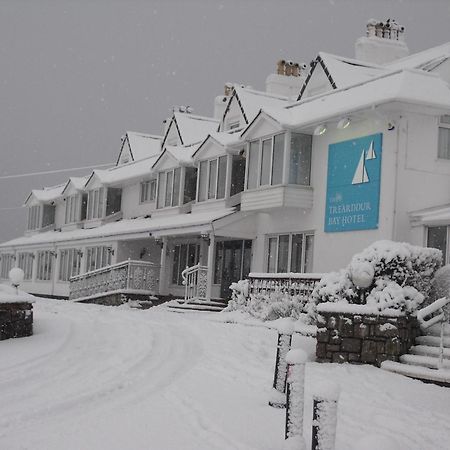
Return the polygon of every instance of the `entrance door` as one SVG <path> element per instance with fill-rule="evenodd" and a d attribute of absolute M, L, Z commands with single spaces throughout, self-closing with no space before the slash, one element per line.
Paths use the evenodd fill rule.
<path fill-rule="evenodd" d="M 229 287 L 232 283 L 247 277 L 250 270 L 252 240 L 230 240 L 226 241 L 217 242 L 216 253 L 216 278 L 215 282 L 221 285 L 221 298 L 231 298 L 231 291 Z"/>

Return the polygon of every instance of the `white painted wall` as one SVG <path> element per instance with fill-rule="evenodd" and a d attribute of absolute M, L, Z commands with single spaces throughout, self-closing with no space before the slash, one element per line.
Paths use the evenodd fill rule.
<path fill-rule="evenodd" d="M 123 187 L 122 192 L 122 210 L 124 219 L 128 219 L 148 215 L 152 213 L 155 210 L 156 206 L 154 201 L 144 203 L 140 203 L 140 182 L 137 182 Z"/>

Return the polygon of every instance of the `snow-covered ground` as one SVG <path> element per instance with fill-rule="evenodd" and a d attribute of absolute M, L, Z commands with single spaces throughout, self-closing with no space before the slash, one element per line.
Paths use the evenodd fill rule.
<path fill-rule="evenodd" d="M 284 434 L 284 411 L 270 408 L 267 404 L 271 388 L 277 332 L 261 326 L 225 323 L 220 314 L 170 312 L 162 306 L 144 311 L 39 299 L 35 304 L 35 333 L 33 337 L 0 342 L 0 449 L 67 450 L 181 449 L 194 450 L 282 449 Z M 316 381 L 331 379 L 339 383 L 342 388 L 338 415 L 337 450 L 350 450 L 359 438 L 366 434 L 396 437 L 400 449 L 450 449 L 450 389 L 428 385 L 371 367 L 308 363 L 306 373 L 305 433 L 311 428 L 311 398 Z M 313 353 L 314 339 L 296 337 L 295 344 Z"/>

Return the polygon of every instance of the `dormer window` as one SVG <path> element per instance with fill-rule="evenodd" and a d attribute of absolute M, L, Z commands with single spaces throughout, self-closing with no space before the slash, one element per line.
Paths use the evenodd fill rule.
<path fill-rule="evenodd" d="M 31 206 L 28 211 L 28 220 L 27 229 L 30 230 L 35 230 L 40 228 L 41 216 L 41 205 L 34 205 L 36 206 Z"/>
<path fill-rule="evenodd" d="M 43 205 L 43 209 L 42 226 L 44 228 L 55 224 L 55 211 L 56 209 L 54 205 Z"/>
<path fill-rule="evenodd" d="M 450 160 L 450 115 L 445 115 L 440 117 L 439 129 L 438 148 L 438 158 Z"/>
<path fill-rule="evenodd" d="M 201 161 L 199 167 L 199 186 L 198 201 L 200 202 L 209 199 L 223 199 L 225 196 L 226 176 L 227 160 L 227 156 L 222 156 L 220 157 L 206 161 Z"/>
<path fill-rule="evenodd" d="M 180 186 L 181 168 L 176 168 L 171 170 L 159 173 L 158 178 L 158 191 L 157 208 L 172 207 L 179 206 Z"/>
<path fill-rule="evenodd" d="M 97 188 L 99 189 L 92 190 L 88 192 L 88 197 L 87 218 L 89 220 L 103 218 L 104 202 L 104 188 Z"/>
<path fill-rule="evenodd" d="M 106 217 L 120 212 L 121 208 L 122 188 L 107 188 L 106 209 Z"/>
<path fill-rule="evenodd" d="M 80 208 L 78 207 L 79 201 L 79 196 L 77 195 L 72 195 L 66 198 L 65 221 L 66 224 L 77 222 L 78 222 L 79 218 L 78 209 Z"/>

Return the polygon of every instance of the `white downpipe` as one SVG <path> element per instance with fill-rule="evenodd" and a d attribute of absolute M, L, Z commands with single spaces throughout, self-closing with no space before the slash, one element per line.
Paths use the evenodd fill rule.
<path fill-rule="evenodd" d="M 215 235 L 211 232 L 209 235 L 208 257 L 207 268 L 207 284 L 206 297 L 206 301 L 211 301 L 212 289 L 213 279 L 214 259 L 215 237 Z"/>

